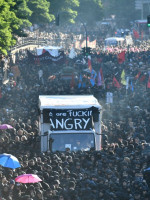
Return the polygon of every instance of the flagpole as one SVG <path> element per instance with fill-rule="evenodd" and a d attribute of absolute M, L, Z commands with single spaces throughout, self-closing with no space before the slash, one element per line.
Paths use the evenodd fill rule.
<path fill-rule="evenodd" d="M 130 76 L 127 76 L 126 79 L 126 97 L 128 93 L 129 84 Z"/>

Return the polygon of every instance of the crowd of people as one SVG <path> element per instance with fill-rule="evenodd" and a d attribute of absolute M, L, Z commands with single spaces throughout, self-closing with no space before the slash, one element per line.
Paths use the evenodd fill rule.
<path fill-rule="evenodd" d="M 150 60 L 149 41 L 144 41 L 138 46 L 134 46 L 138 51 L 132 51 L 127 48 L 125 60 L 122 64 L 118 64 L 117 51 L 109 52 L 98 52 L 102 47 L 98 47 L 92 54 L 92 67 L 97 73 L 102 67 L 104 83 L 98 87 L 96 78 L 93 86 L 89 80 L 90 74 L 85 73 L 84 69 L 88 67 L 87 60 L 83 63 L 83 56 L 80 52 L 75 59 L 70 59 L 67 55 L 65 62 L 60 65 L 55 63 L 49 64 L 41 64 L 30 63 L 25 50 L 20 50 L 16 55 L 16 59 L 15 64 L 9 62 L 10 68 L 8 74 L 8 82 L 2 84 L 0 94 L 0 124 L 10 124 L 14 129 L 0 130 L 0 153 L 6 153 L 11 154 L 17 157 L 22 167 L 13 170 L 9 168 L 0 167 L 0 199 L 5 200 L 95 200 L 150 200 L 150 183 L 148 174 L 145 173 L 150 166 L 150 138 L 149 134 L 150 128 L 150 89 L 147 85 L 149 78 Z M 38 131 L 38 96 L 42 95 L 93 94 L 103 107 L 102 124 L 102 150 L 97 152 L 93 150 L 85 152 L 80 151 L 76 152 L 65 151 L 67 152 L 40 152 L 40 137 Z M 40 177 L 42 181 L 38 183 L 23 184 L 15 182 L 15 178 L 22 174 L 36 174 Z M 73 85 L 67 80 L 61 79 L 61 69 L 67 65 L 73 67 L 77 75 Z M 120 83 L 121 79 L 121 75 L 123 68 L 130 79 L 128 88 Z M 107 91 L 113 93 L 113 100 L 110 104 L 106 100 Z M 80 87 L 78 84 L 81 73 L 85 84 Z M 113 84 L 113 79 L 114 75 L 120 84 L 119 88 Z"/>

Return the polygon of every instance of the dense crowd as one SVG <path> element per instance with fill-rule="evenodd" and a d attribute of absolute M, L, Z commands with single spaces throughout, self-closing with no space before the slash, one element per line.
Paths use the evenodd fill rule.
<path fill-rule="evenodd" d="M 127 50 L 125 62 L 118 65 L 117 52 L 99 52 L 100 46 L 92 55 L 92 67 L 97 73 L 102 66 L 104 80 L 104 84 L 98 87 L 95 79 L 95 85 L 91 86 L 88 78 L 89 74 L 85 73 L 84 69 L 88 66 L 85 57 L 85 63 L 82 62 L 83 56 L 79 54 L 73 60 L 66 57 L 65 63 L 61 65 L 53 63 L 49 65 L 42 64 L 38 65 L 29 63 L 25 50 L 20 50 L 16 55 L 16 64 L 10 63 L 10 68 L 8 74 L 9 81 L 1 86 L 0 105 L 0 123 L 13 125 L 14 129 L 0 130 L 0 153 L 8 153 L 16 156 L 19 160 L 21 167 L 14 170 L 8 168 L 0 167 L 0 196 L 2 200 L 18 200 L 22 199 L 29 200 L 119 200 L 150 200 L 150 186 L 148 173 L 145 177 L 145 171 L 150 165 L 150 138 L 149 134 L 150 128 L 150 88 L 146 88 L 149 76 L 149 67 L 150 60 L 149 41 L 143 41 L 140 45 L 135 47 L 137 51 L 131 51 Z M 102 144 L 102 150 L 98 152 L 93 150 L 86 152 L 50 152 L 40 153 L 40 137 L 38 134 L 38 96 L 42 94 L 50 95 L 85 94 L 93 94 L 98 100 L 103 107 L 102 128 L 103 139 Z M 25 184 L 17 183 L 13 180 L 19 175 L 24 173 L 31 174 L 37 174 L 42 180 L 41 182 L 32 184 Z M 57 74 L 66 66 L 72 66 L 78 75 L 71 87 L 70 81 L 61 79 L 61 73 Z M 123 84 L 119 89 L 112 84 L 114 75 L 119 83 L 123 68 L 132 81 L 134 88 L 131 88 L 130 81 L 128 90 Z M 113 92 L 113 101 L 111 104 L 106 102 L 106 96 L 107 92 Z M 85 85 L 79 88 L 78 84 L 80 73 L 84 77 Z"/>

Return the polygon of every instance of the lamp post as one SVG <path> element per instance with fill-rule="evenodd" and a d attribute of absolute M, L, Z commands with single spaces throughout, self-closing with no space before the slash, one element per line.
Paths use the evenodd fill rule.
<path fill-rule="evenodd" d="M 87 29 L 84 23 L 81 21 L 81 23 L 82 23 L 85 30 L 86 36 L 86 50 L 88 46 L 87 41 L 87 37 L 88 37 L 87 33 Z"/>
<path fill-rule="evenodd" d="M 86 50 L 88 46 L 87 40 L 88 34 L 87 33 L 87 29 L 85 24 L 79 16 L 78 17 L 83 26 L 85 30 L 86 36 Z M 58 12 L 56 16 L 56 25 L 59 26 L 60 14 L 61 13 L 67 13 L 64 11 L 60 12 Z"/>

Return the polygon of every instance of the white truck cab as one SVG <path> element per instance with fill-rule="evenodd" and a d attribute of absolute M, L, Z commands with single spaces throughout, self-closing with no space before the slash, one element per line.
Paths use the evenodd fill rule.
<path fill-rule="evenodd" d="M 102 108 L 96 98 L 92 95 L 39 95 L 39 112 L 40 110 L 39 119 L 39 134 L 41 138 L 41 152 L 52 151 L 50 152 L 61 151 L 65 151 L 67 148 L 71 151 L 75 151 L 80 150 L 87 151 L 91 149 L 97 150 L 101 150 L 101 122 Z"/>

